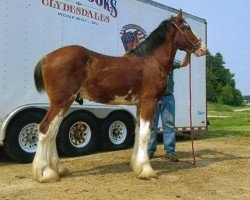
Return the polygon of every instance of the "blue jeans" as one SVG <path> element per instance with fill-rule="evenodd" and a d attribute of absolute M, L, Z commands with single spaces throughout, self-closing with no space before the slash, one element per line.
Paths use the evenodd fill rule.
<path fill-rule="evenodd" d="M 154 116 L 152 130 L 151 135 L 148 146 L 148 153 L 149 155 L 153 155 L 155 153 L 157 144 L 157 130 L 159 119 L 159 117 L 161 117 L 163 129 L 163 136 L 164 148 L 166 152 L 166 155 L 171 156 L 172 156 L 176 155 L 175 148 L 176 144 L 175 135 L 176 134 L 175 129 L 175 99 L 173 94 L 169 94 L 169 95 L 162 97 L 157 106 L 157 108 Z"/>

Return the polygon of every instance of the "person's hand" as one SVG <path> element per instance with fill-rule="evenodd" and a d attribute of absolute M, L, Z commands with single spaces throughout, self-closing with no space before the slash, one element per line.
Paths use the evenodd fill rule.
<path fill-rule="evenodd" d="M 188 65 L 190 61 L 191 55 L 190 53 L 186 53 L 186 54 L 183 60 L 181 61 L 180 66 L 180 67 L 184 67 Z"/>

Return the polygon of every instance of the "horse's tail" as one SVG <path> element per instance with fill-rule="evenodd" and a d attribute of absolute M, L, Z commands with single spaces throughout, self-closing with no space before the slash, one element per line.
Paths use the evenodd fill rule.
<path fill-rule="evenodd" d="M 45 91 L 45 89 L 42 73 L 42 58 L 37 64 L 34 71 L 34 79 L 36 88 L 39 93 L 43 93 L 41 92 Z"/>

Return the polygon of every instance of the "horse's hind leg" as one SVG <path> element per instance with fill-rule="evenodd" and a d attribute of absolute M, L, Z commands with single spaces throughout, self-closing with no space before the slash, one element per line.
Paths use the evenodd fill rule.
<path fill-rule="evenodd" d="M 56 145 L 56 138 L 58 131 L 58 127 L 55 133 L 54 135 L 53 133 L 53 137 L 50 142 L 47 154 L 48 156 L 48 162 L 51 167 L 54 171 L 58 172 L 59 176 L 63 176 L 69 174 L 69 170 L 63 165 L 61 163 L 58 156 Z"/>
<path fill-rule="evenodd" d="M 39 182 L 54 182 L 60 179 L 59 175 L 65 174 L 68 171 L 60 163 L 56 148 L 56 137 L 60 124 L 62 121 L 65 113 L 68 109 L 72 102 L 71 100 L 68 105 L 64 104 L 64 106 L 58 105 L 52 103 L 48 112 L 44 119 L 40 124 L 39 129 L 39 136 L 38 147 L 33 163 L 33 171 L 35 179 Z"/>

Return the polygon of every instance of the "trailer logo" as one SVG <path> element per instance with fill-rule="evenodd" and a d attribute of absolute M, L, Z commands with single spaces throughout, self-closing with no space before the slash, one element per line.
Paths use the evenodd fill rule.
<path fill-rule="evenodd" d="M 137 44 L 145 40 L 145 39 L 147 35 L 145 30 L 139 26 L 137 25 L 132 24 L 128 24 L 128 25 L 123 26 L 121 32 L 120 31 L 121 37 L 121 39 L 124 46 L 126 52 L 127 52 L 136 47 Z"/>
<path fill-rule="evenodd" d="M 89 18 L 108 23 L 110 22 L 110 16 L 114 17 L 112 18 L 117 18 L 118 14 L 117 7 L 117 0 L 87 0 L 80 2 L 81 1 L 71 0 L 41 0 L 42 4 L 49 7 L 62 11 Z M 106 15 L 101 12 L 99 8 L 101 8 L 109 13 L 109 15 Z M 91 3 L 92 3 L 96 4 L 92 6 Z M 61 15 L 67 15 L 61 13 Z M 72 18 L 76 18 L 74 17 L 69 17 Z"/>
<path fill-rule="evenodd" d="M 116 18 L 118 16 L 117 7 L 117 0 L 84 0 L 82 1 L 87 1 L 95 4 L 99 7 L 101 7 L 105 10 L 109 12 L 112 17 Z M 66 1 L 77 4 L 79 6 L 85 5 L 79 1 L 67 0 Z"/>

